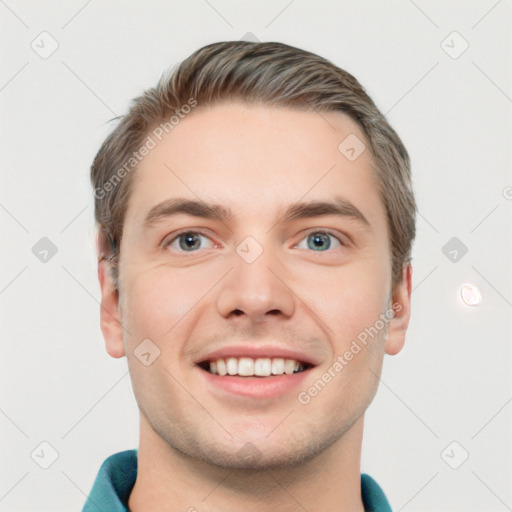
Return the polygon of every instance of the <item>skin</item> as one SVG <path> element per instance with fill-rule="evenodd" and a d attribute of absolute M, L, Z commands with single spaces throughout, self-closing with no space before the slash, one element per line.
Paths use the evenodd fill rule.
<path fill-rule="evenodd" d="M 360 463 L 364 413 L 376 393 L 384 355 L 401 351 L 409 321 L 412 267 L 404 268 L 402 284 L 391 290 L 391 255 L 384 208 L 372 176 L 370 150 L 364 151 L 353 163 L 337 150 L 339 143 L 352 132 L 369 146 L 356 123 L 340 113 L 319 114 L 226 102 L 209 108 L 196 108 L 145 157 L 138 168 L 125 219 L 119 268 L 119 292 L 114 289 L 105 260 L 98 265 L 102 297 L 101 327 L 110 356 L 127 357 L 134 392 L 140 411 L 139 474 L 128 503 L 132 512 L 165 510 L 236 511 L 363 510 L 360 485 Z M 243 341 L 257 345 L 274 340 L 312 356 L 318 363 L 298 389 L 271 400 L 222 394 L 208 385 L 193 362 L 206 351 Z M 148 230 L 142 223 L 149 210 L 160 201 L 181 197 L 220 204 L 233 210 L 229 223 L 185 215 L 164 219 Z M 298 402 L 296 392 L 306 390 L 327 371 L 364 329 L 370 327 L 393 303 L 399 305 L 394 318 L 306 405 Z M 371 231 L 352 218 L 325 215 L 283 223 L 280 215 L 288 205 L 301 200 L 330 200 L 338 194 L 352 202 L 370 222 Z M 183 250 L 176 238 L 171 246 L 162 246 L 183 229 L 204 231 L 195 249 Z M 253 236 L 264 251 L 249 265 L 235 250 L 247 236 Z M 143 339 L 149 339 L 160 349 L 160 356 L 147 367 L 133 354 Z M 308 246 L 308 229 L 330 229 L 333 234 L 320 249 Z M 243 447 L 252 446 L 255 457 L 242 458 Z"/>

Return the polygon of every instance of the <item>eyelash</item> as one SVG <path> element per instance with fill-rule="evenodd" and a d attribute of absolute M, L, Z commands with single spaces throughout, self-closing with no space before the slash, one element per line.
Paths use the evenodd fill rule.
<path fill-rule="evenodd" d="M 300 240 L 299 243 L 313 233 L 318 234 L 322 234 L 329 235 L 336 239 L 339 243 L 341 247 L 347 247 L 347 244 L 335 233 L 327 229 L 312 228 L 306 232 Z M 168 241 L 162 243 L 163 248 L 169 247 L 174 241 L 178 240 L 181 235 L 188 234 L 201 235 L 205 237 L 210 239 L 210 235 L 200 230 L 194 230 L 186 229 L 179 232 L 173 236 L 173 238 Z M 197 251 L 178 251 L 183 253 L 192 252 L 199 252 Z M 333 252 L 328 250 L 326 251 L 310 251 L 313 252 Z"/>

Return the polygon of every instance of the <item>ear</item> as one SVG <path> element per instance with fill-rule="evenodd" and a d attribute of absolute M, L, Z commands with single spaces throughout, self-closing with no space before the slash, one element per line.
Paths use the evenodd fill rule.
<path fill-rule="evenodd" d="M 412 265 L 409 263 L 403 270 L 402 282 L 396 286 L 392 293 L 391 305 L 395 313 L 395 317 L 388 323 L 388 334 L 385 346 L 385 352 L 389 355 L 395 355 L 401 351 L 404 345 L 406 333 L 410 321 L 411 307 L 412 275 Z"/>
<path fill-rule="evenodd" d="M 119 292 L 116 288 L 112 277 L 110 273 L 110 264 L 101 253 L 102 242 L 99 243 L 100 253 L 98 260 L 98 276 L 101 292 L 100 323 L 100 327 L 105 341 L 105 347 L 110 356 L 117 358 L 123 357 L 125 354 L 123 339 L 123 330 L 121 322 L 121 317 L 119 305 Z"/>

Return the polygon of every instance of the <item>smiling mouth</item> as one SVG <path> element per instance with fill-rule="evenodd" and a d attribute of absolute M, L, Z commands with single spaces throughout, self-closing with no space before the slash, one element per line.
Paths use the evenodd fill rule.
<path fill-rule="evenodd" d="M 311 364 L 291 359 L 279 358 L 270 358 L 230 357 L 228 358 L 221 358 L 210 361 L 203 361 L 197 364 L 201 369 L 211 374 L 218 375 L 224 377 L 234 376 L 243 377 L 265 377 L 285 375 L 292 375 L 296 373 L 300 373 L 314 366 Z"/>

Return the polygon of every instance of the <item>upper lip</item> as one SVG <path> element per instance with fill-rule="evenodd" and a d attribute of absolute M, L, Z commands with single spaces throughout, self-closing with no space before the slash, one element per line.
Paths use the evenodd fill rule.
<path fill-rule="evenodd" d="M 315 366 L 319 363 L 313 357 L 287 347 L 281 347 L 275 344 L 270 345 L 260 345 L 256 346 L 240 345 L 234 345 L 221 348 L 208 353 L 197 360 L 197 364 L 207 361 L 214 361 L 220 359 L 225 359 L 231 357 L 239 358 L 242 357 L 247 357 L 255 359 L 262 358 L 275 358 L 292 359 L 302 363 L 306 363 Z"/>

